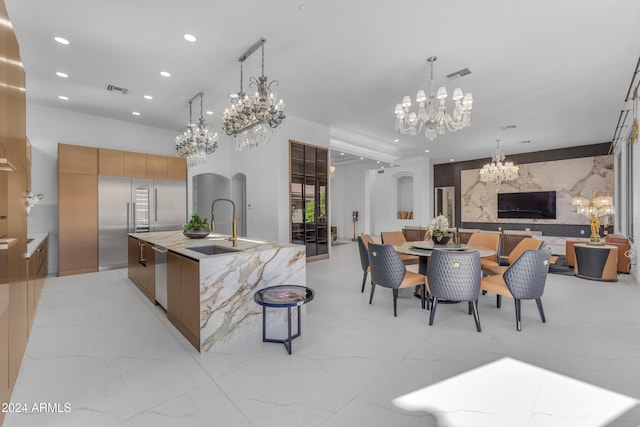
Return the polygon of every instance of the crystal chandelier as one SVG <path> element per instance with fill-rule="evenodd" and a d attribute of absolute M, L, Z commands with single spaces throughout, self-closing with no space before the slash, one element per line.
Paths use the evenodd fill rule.
<path fill-rule="evenodd" d="M 177 155 L 186 158 L 188 167 L 193 168 L 198 167 L 204 164 L 206 160 L 206 156 L 215 152 L 217 148 L 218 134 L 210 131 L 206 122 L 202 114 L 203 108 L 203 93 L 199 91 L 189 102 L 189 124 L 186 129 L 177 136 L 175 142 Z M 200 118 L 194 123 L 192 119 L 192 102 L 200 96 Z"/>
<path fill-rule="evenodd" d="M 519 172 L 519 166 L 514 165 L 513 162 L 505 162 L 505 156 L 499 145 L 500 140 L 496 140 L 497 144 L 497 148 L 492 157 L 492 160 L 490 164 L 485 164 L 479 172 L 481 182 L 486 183 L 494 183 L 499 186 L 503 182 L 515 180 L 518 176 Z"/>
<path fill-rule="evenodd" d="M 585 216 L 590 219 L 591 233 L 589 244 L 596 245 L 602 245 L 599 233 L 600 223 L 599 217 L 606 215 L 612 215 L 614 212 L 613 199 L 611 195 L 607 195 L 595 196 L 595 190 L 593 190 L 591 199 L 581 195 L 576 195 L 572 197 L 571 204 L 577 206 L 577 213 Z"/>
<path fill-rule="evenodd" d="M 268 83 L 267 78 L 264 74 L 264 45 L 267 39 L 261 38 L 243 54 L 239 57 L 240 67 L 240 91 L 236 94 L 231 95 L 231 105 L 223 113 L 223 128 L 226 134 L 235 138 L 236 142 L 236 148 L 239 152 L 244 148 L 252 148 L 269 141 L 272 129 L 277 128 L 282 122 L 285 117 L 283 100 L 276 101 L 276 97 L 271 90 L 272 85 L 278 85 L 278 81 L 274 80 Z M 249 56 L 255 52 L 260 47 L 262 51 L 262 74 L 259 78 L 251 77 L 249 86 L 255 88 L 255 92 L 251 97 L 243 92 L 243 63 Z"/>
<path fill-rule="evenodd" d="M 453 96 L 454 106 L 452 114 L 447 113 L 445 102 L 448 95 L 446 88 L 442 86 L 435 91 L 435 84 L 433 74 L 433 66 L 438 57 L 432 56 L 426 59 L 430 64 L 430 77 L 428 94 L 422 89 L 418 90 L 416 97 L 418 108 L 417 112 L 409 110 L 412 104 L 409 96 L 404 96 L 402 103 L 396 104 L 395 111 L 396 118 L 395 129 L 401 133 L 413 136 L 425 129 L 425 136 L 429 141 L 433 141 L 437 135 L 444 135 L 446 128 L 450 131 L 457 131 L 470 126 L 471 112 L 473 101 L 471 92 L 464 94 L 460 88 L 454 89 Z"/>

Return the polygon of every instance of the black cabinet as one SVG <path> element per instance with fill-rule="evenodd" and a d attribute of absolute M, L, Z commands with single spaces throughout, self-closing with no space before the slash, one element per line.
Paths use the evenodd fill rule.
<path fill-rule="evenodd" d="M 305 244 L 307 257 L 322 258 L 328 257 L 329 240 L 328 209 L 328 149 L 298 142 L 290 141 L 290 169 L 291 243 Z"/>

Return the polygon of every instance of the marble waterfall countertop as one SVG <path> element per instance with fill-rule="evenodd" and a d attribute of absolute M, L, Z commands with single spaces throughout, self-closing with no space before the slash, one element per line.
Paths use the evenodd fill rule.
<path fill-rule="evenodd" d="M 205 239 L 189 239 L 179 231 L 167 232 L 131 233 L 130 236 L 164 248 L 199 262 L 200 296 L 200 351 L 206 351 L 221 344 L 242 339 L 261 339 L 261 308 L 252 300 L 255 292 L 266 287 L 287 284 L 306 286 L 306 250 L 304 245 L 296 245 L 288 243 L 268 242 L 247 238 L 238 238 L 236 251 L 213 255 L 206 255 L 190 250 L 189 247 L 208 246 L 214 245 L 233 249 L 232 243 L 223 234 L 211 234 Z M 281 327 L 287 324 L 283 317 L 287 310 L 275 310 L 267 315 L 267 330 L 273 332 L 276 338 L 286 330 Z"/>

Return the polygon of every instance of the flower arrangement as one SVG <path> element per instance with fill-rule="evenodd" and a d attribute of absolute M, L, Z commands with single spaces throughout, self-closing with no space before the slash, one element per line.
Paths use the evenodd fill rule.
<path fill-rule="evenodd" d="M 449 223 L 447 217 L 442 215 L 438 215 L 432 220 L 429 226 L 428 233 L 428 237 L 433 239 L 434 237 L 438 240 L 441 240 L 446 237 L 449 237 Z"/>
<path fill-rule="evenodd" d="M 26 196 L 26 200 L 27 214 L 29 214 L 31 209 L 34 205 L 38 203 L 38 201 L 43 199 L 44 195 L 42 193 L 34 194 L 32 192 L 28 192 Z"/>

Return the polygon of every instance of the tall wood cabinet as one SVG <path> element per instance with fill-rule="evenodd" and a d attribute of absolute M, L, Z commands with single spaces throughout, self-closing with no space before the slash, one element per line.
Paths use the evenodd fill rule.
<path fill-rule="evenodd" d="M 20 56 L 19 47 L 5 7 L 4 0 L 0 0 L 0 59 L 0 109 L 0 150 L 13 166 L 13 171 L 0 171 L 0 237 L 7 239 L 0 244 L 0 405 L 9 402 L 11 394 L 25 350 L 28 336 L 28 317 L 27 264 L 24 258 L 27 249 L 26 238 L 27 228 L 25 198 L 28 186 L 27 174 L 28 167 L 27 163 L 28 149 L 26 137 L 26 106 L 25 75 Z M 5 411 L 0 411 L 0 425 L 4 419 Z"/>
<path fill-rule="evenodd" d="M 186 159 L 109 149 L 63 144 L 58 144 L 59 192 L 59 267 L 58 272 L 60 276 L 99 271 L 99 199 L 98 188 L 99 176 L 115 176 L 186 181 L 187 171 Z M 150 296 L 150 291 L 144 294 Z"/>
<path fill-rule="evenodd" d="M 329 249 L 328 200 L 328 149 L 294 141 L 290 141 L 290 170 L 291 242 L 305 245 L 308 259 L 318 259 L 327 258 Z"/>
<path fill-rule="evenodd" d="M 98 271 L 98 152 L 97 148 L 58 144 L 59 198 L 59 275 L 65 275 L 85 273 Z"/>

